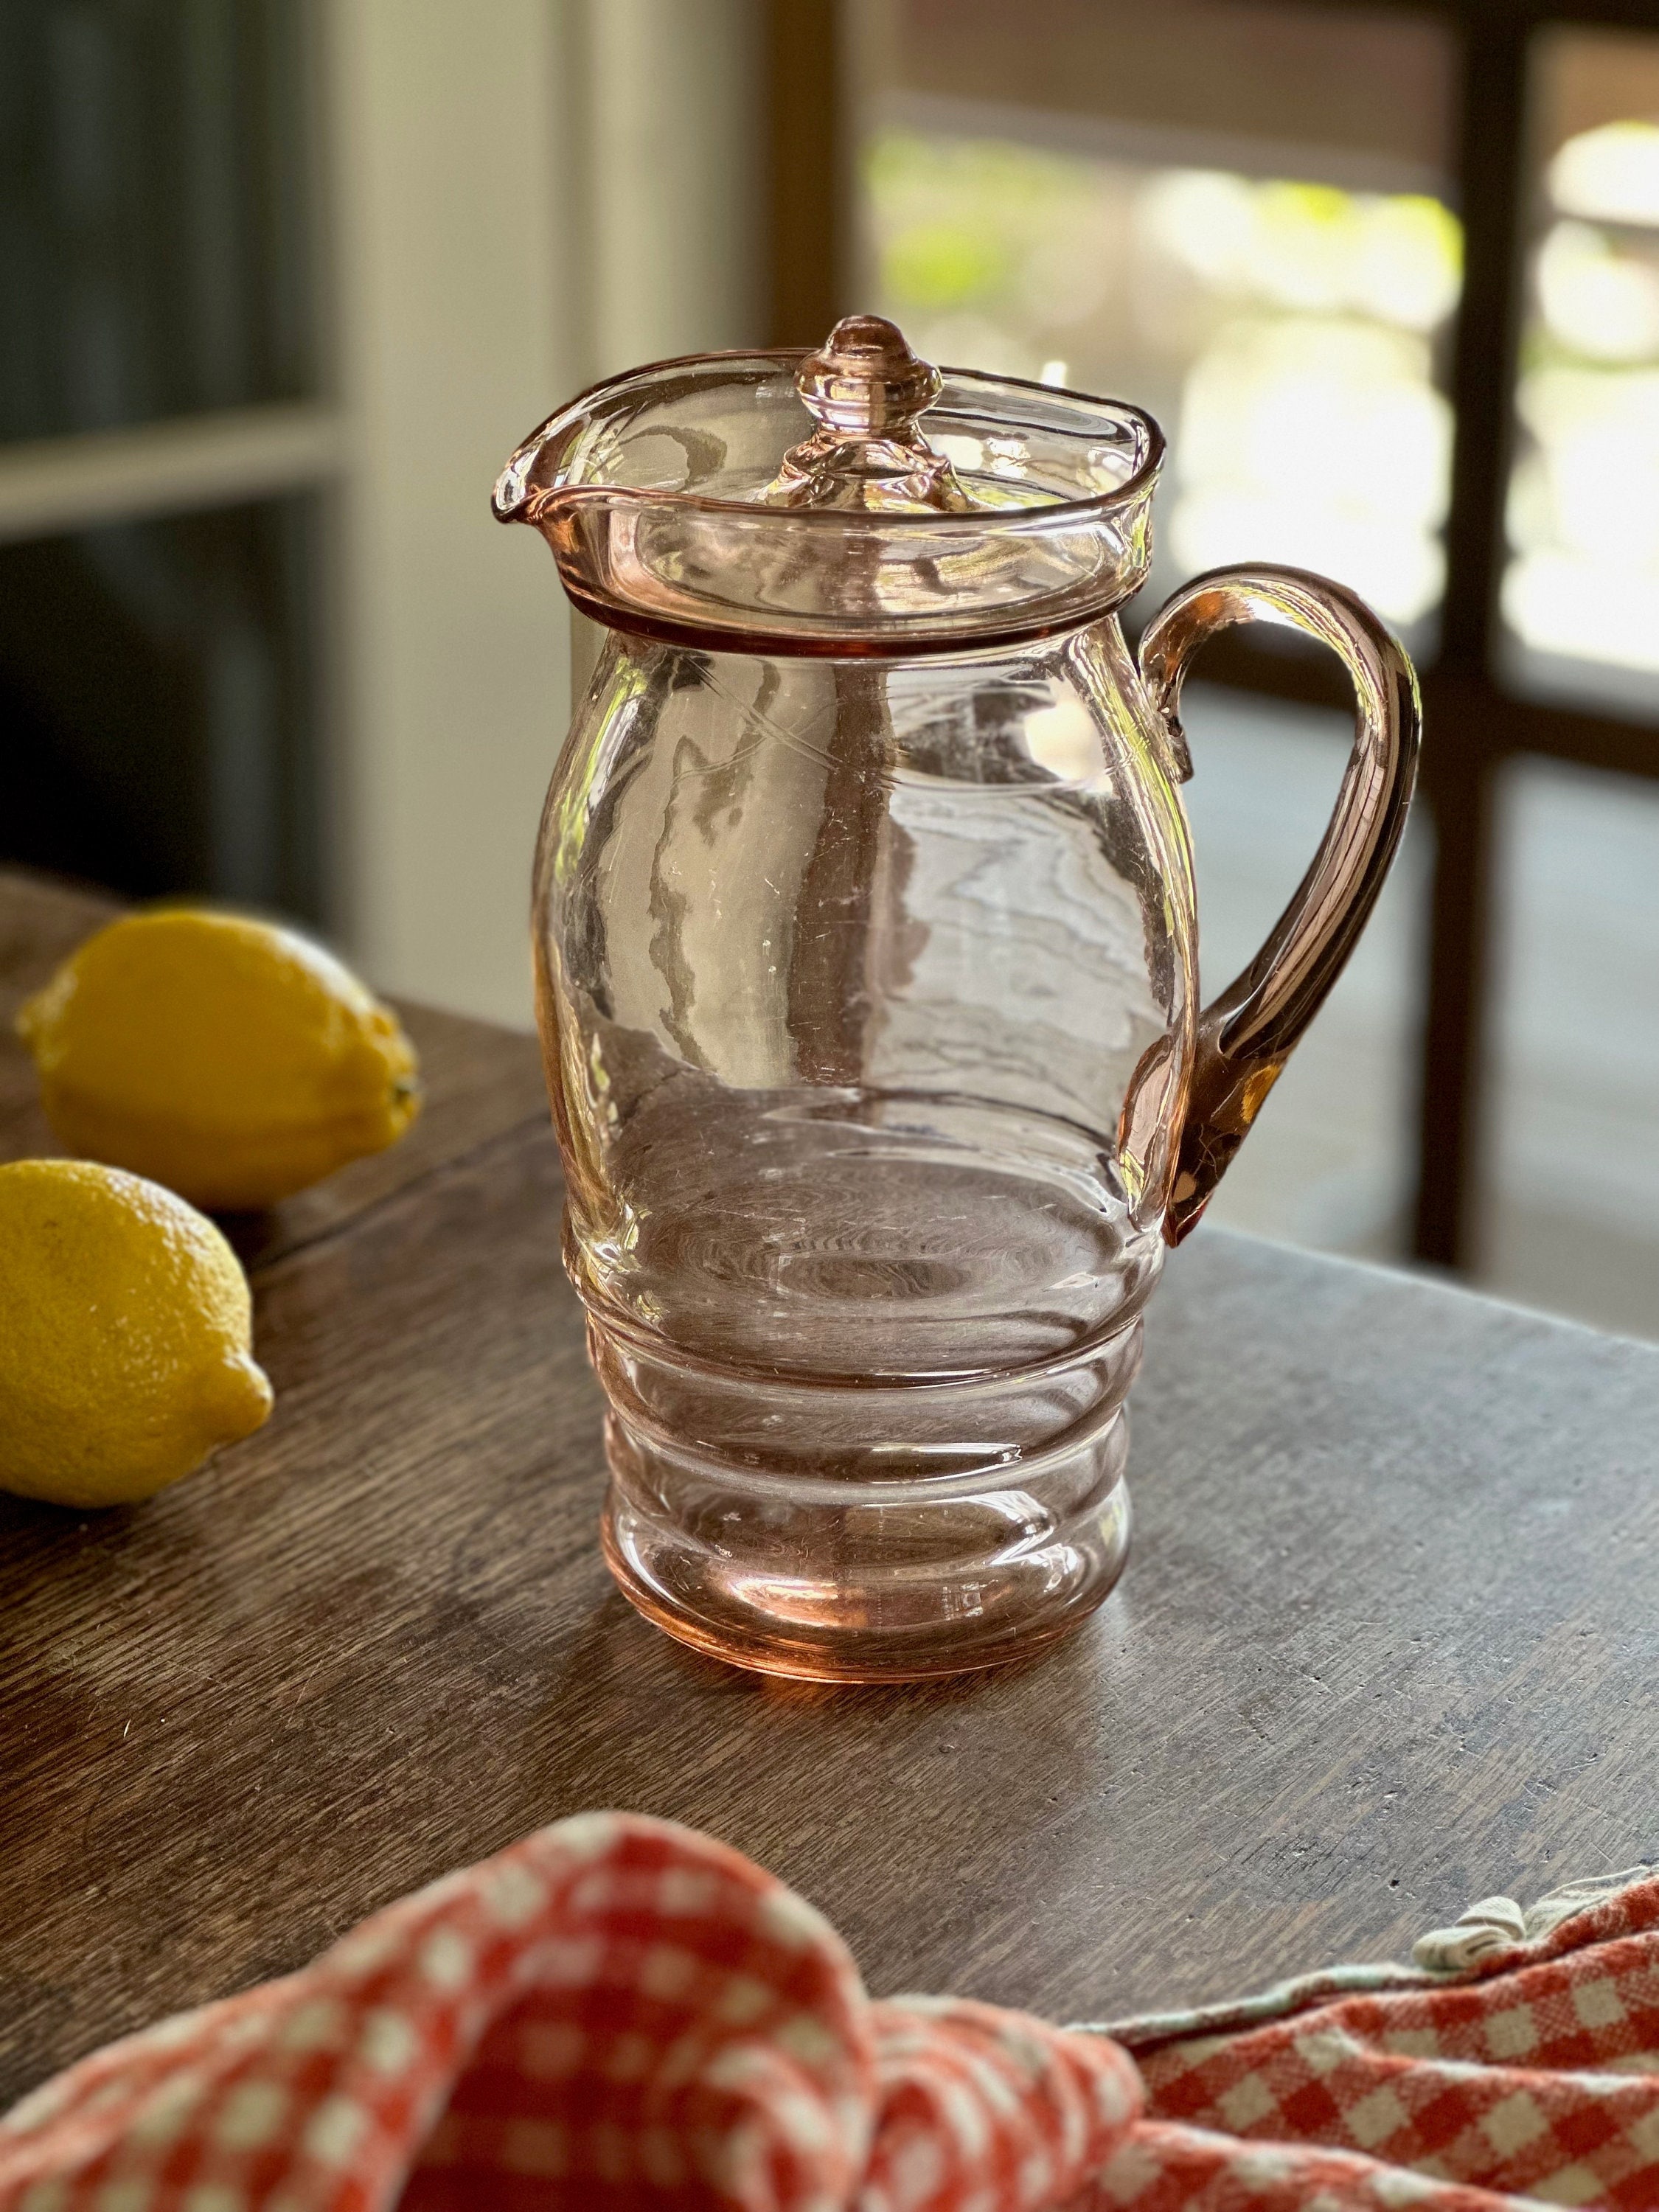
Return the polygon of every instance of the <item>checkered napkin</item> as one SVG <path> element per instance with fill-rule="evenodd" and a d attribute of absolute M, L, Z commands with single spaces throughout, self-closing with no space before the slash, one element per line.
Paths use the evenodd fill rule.
<path fill-rule="evenodd" d="M 1332 2212 L 1422 2205 L 1430 2212 L 1484 2212 L 1525 2200 L 1659 2210 L 1659 1880 L 1579 1900 L 1541 1935 L 1521 1921 L 1433 1969 L 1368 1969 L 1365 1988 L 1294 1984 L 1246 2007 L 1242 2026 L 1203 2014 L 1124 2024 L 1115 2037 L 951 1998 L 871 2002 L 846 1948 L 823 1917 L 740 1855 L 691 1832 L 632 1816 L 594 1814 L 562 1823 L 375 1916 L 301 1973 L 173 2020 L 83 2060 L 0 2119 L 0 2212 L 540 2212 L 653 2206 L 753 2212 Z"/>

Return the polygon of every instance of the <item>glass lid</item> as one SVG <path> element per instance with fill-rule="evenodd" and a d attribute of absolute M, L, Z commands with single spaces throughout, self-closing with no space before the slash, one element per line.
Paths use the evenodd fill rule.
<path fill-rule="evenodd" d="M 712 355 L 661 363 L 606 380 L 552 416 L 513 455 L 495 489 L 497 519 L 536 526 L 553 546 L 566 590 L 581 611 L 608 625 L 715 650 L 866 656 L 971 649 L 1074 629 L 1123 601 L 1143 582 L 1150 558 L 1150 507 L 1164 447 L 1157 422 L 1133 405 L 921 362 L 890 322 L 860 315 L 843 319 L 818 351 Z"/>

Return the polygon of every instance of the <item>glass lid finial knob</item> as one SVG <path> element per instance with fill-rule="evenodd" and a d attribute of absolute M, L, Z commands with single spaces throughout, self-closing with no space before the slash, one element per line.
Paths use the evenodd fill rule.
<path fill-rule="evenodd" d="M 811 436 L 789 451 L 765 495 L 771 504 L 902 511 L 967 512 L 972 506 L 947 458 L 933 450 L 916 426 L 918 417 L 938 400 L 944 383 L 938 368 L 917 356 L 896 325 L 881 316 L 858 313 L 838 322 L 822 347 L 803 358 L 794 374 L 796 390 L 818 426 Z"/>
<path fill-rule="evenodd" d="M 847 317 L 836 325 L 822 348 L 805 357 L 795 373 L 795 384 L 805 404 L 820 423 L 848 435 L 905 435 L 918 416 L 935 402 L 943 386 L 938 368 L 916 356 L 896 325 L 879 316 L 862 314 Z"/>

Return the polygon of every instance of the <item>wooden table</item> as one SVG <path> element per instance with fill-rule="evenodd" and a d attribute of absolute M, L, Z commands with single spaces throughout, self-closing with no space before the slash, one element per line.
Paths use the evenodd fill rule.
<path fill-rule="evenodd" d="M 301 1963 L 362 1915 L 445 1870 L 580 1808 L 633 1807 L 704 1826 L 772 1867 L 842 1927 L 875 1990 L 956 1990 L 1071 2019 L 1226 1993 L 1340 1956 L 1391 1954 L 1493 1889 L 1530 1895 L 1659 1848 L 1653 1777 L 1659 1625 L 1659 1352 L 1534 1319 L 1458 1292 L 1204 1230 L 1176 1259 L 1153 1309 L 1147 1370 L 1133 1397 L 1137 1547 L 1124 1583 L 1097 1620 L 1040 1662 L 938 1686 L 848 1691 L 750 1679 L 683 1651 L 632 1614 L 597 1556 L 600 1409 L 557 1255 L 558 1166 L 528 1039 L 410 1009 L 432 1088 L 429 1110 L 409 1141 L 284 1207 L 246 1243 L 276 1412 L 265 1431 L 145 1507 L 89 1516 L 0 1500 L 0 2101 L 110 2035 Z M 103 910 L 59 889 L 0 878 L 0 1023 Z M 0 1156 L 51 1150 L 21 1053 L 0 1047 Z"/>

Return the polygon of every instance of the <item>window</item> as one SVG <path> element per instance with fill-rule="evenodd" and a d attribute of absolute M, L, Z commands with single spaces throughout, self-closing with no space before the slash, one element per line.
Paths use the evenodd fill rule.
<path fill-rule="evenodd" d="M 331 472 L 334 441 L 315 400 L 319 386 L 305 12 L 279 0 L 204 0 L 185 9 L 162 0 L 20 0 L 0 20 L 0 853 L 139 893 L 197 890 L 317 915 L 323 898 L 317 769 L 319 525 L 308 489 Z"/>
<path fill-rule="evenodd" d="M 1502 592 L 1512 676 L 1531 689 L 1659 707 L 1659 38 L 1559 28 L 1540 34 L 1533 55 L 1531 238 L 1526 315 L 1516 398 L 1519 433 L 1506 509 L 1509 558 Z"/>
<path fill-rule="evenodd" d="M 1172 567 L 1184 573 L 1249 557 L 1288 561 L 1343 577 L 1397 625 L 1419 628 L 1440 599 L 1451 419 L 1436 372 L 1460 276 L 1460 228 L 1441 199 L 1422 191 L 1358 191 L 1302 174 L 1276 178 L 1149 159 L 1133 161 L 1037 143 L 1039 117 L 1018 137 L 897 125 L 872 132 L 863 152 L 864 199 L 876 307 L 896 319 L 927 357 L 1136 398 L 1156 411 L 1172 437 L 1171 475 L 1161 518 Z M 1315 169 L 1320 152 L 1285 149 L 1285 168 Z"/>
<path fill-rule="evenodd" d="M 1659 785 L 1537 760 L 1511 764 L 1499 790 L 1502 868 L 1498 887 L 1492 1163 L 1481 1275 L 1504 1295 L 1626 1333 L 1659 1337 L 1659 1146 L 1654 1143 L 1659 1061 Z"/>
<path fill-rule="evenodd" d="M 523 886 L 568 684 L 565 631 L 553 574 L 489 519 L 488 491 L 504 456 L 533 423 L 598 369 L 588 286 L 587 123 L 617 111 L 623 71 L 632 108 L 722 118 L 630 0 L 605 0 L 604 28 L 629 15 L 626 54 L 589 35 L 601 0 L 494 0 L 483 8 L 365 8 L 350 0 L 9 0 L 0 16 L 0 565 L 15 603 L 1 665 L 0 793 L 28 806 L 0 805 L 0 852 L 139 890 L 215 893 L 319 919 L 381 987 L 515 1021 L 530 1018 Z M 613 206 L 603 246 L 647 258 Z M 703 35 L 696 54 L 715 75 L 726 46 Z"/>
<path fill-rule="evenodd" d="M 1451 424 L 1443 386 L 1460 276 L 1460 228 L 1446 202 L 1449 46 L 1432 28 L 1409 20 L 1188 0 L 1151 20 L 1126 4 L 1066 5 L 1032 38 L 1018 8 L 981 0 L 943 12 L 932 0 L 875 0 L 858 13 L 856 251 L 861 295 L 896 318 L 928 356 L 1126 396 L 1152 408 L 1170 436 L 1172 459 L 1160 506 L 1161 580 L 1240 558 L 1285 560 L 1342 576 L 1420 641 L 1440 595 Z"/>
<path fill-rule="evenodd" d="M 303 497 L 112 524 L 97 529 L 0 546 L 0 817 L 27 842 L 11 855 L 141 897 L 190 889 L 306 916 L 319 911 L 313 586 L 317 516 Z"/>

